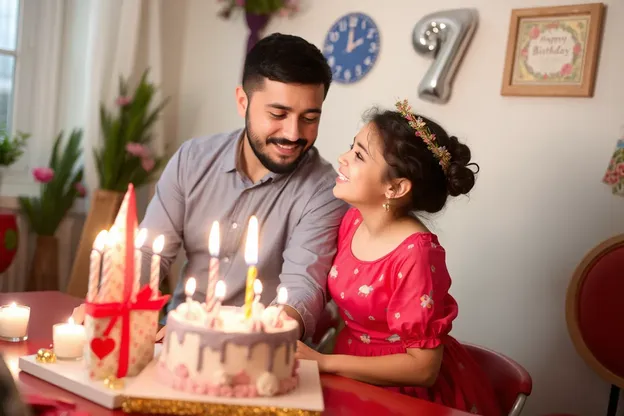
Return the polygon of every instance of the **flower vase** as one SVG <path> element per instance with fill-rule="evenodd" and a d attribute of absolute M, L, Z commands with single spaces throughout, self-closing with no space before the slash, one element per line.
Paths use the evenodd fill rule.
<path fill-rule="evenodd" d="M 90 256 L 96 236 L 100 231 L 110 229 L 120 208 L 125 193 L 101 189 L 96 189 L 90 202 L 90 207 L 82 232 L 80 240 L 74 260 L 66 292 L 74 297 L 84 298 L 87 292 L 90 261 Z"/>
<path fill-rule="evenodd" d="M 265 28 L 268 23 L 270 19 L 270 15 L 266 14 L 258 14 L 246 12 L 246 19 L 247 25 L 249 29 L 249 34 L 247 44 L 247 54 L 253 48 L 260 38 L 260 32 Z"/>
<path fill-rule="evenodd" d="M 59 247 L 58 246 L 58 239 L 54 236 L 38 235 L 36 239 L 36 244 L 34 256 L 31 266 L 30 273 L 26 285 L 26 291 L 55 291 L 59 289 L 58 256 Z"/>
<path fill-rule="evenodd" d="M 12 212 L 0 212 L 0 273 L 4 272 L 9 268 L 13 261 L 17 252 L 19 235 L 16 214 Z"/>

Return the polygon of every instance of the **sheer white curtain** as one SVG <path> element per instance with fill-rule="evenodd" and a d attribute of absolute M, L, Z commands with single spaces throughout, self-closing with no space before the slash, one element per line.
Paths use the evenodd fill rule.
<path fill-rule="evenodd" d="M 99 186 L 96 168 L 94 164 L 93 149 L 99 146 L 101 141 L 99 106 L 102 101 L 109 108 L 113 108 L 118 91 L 119 76 L 136 80 L 146 67 L 150 67 L 149 80 L 157 85 L 162 83 L 162 71 L 161 0 L 72 0 L 66 23 L 66 45 L 68 49 L 66 56 L 68 63 L 74 62 L 65 69 L 64 98 L 61 98 L 61 124 L 67 129 L 74 127 L 82 127 L 84 131 L 84 153 L 85 181 L 88 189 L 91 193 Z M 153 150 L 160 155 L 165 148 L 162 121 L 153 126 Z M 156 96 L 155 103 L 159 103 L 162 97 Z"/>

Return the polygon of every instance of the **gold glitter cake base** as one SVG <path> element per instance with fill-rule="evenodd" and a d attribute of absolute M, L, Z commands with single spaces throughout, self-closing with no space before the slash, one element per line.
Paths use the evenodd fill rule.
<path fill-rule="evenodd" d="M 205 415 L 208 416 L 221 416 L 230 415 L 241 416 L 245 415 L 264 416 L 321 416 L 321 412 L 315 411 L 277 407 L 257 406 L 230 405 L 213 403 L 184 401 L 180 400 L 167 400 L 131 397 L 133 398 L 125 398 L 122 406 L 123 412 L 130 413 L 157 414 L 162 415 L 193 416 Z"/>

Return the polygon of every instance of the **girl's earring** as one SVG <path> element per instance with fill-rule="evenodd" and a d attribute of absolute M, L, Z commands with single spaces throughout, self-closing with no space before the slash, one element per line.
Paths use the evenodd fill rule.
<path fill-rule="evenodd" d="M 390 201 L 388 198 L 387 201 L 382 205 L 385 211 L 388 212 L 390 211 Z"/>

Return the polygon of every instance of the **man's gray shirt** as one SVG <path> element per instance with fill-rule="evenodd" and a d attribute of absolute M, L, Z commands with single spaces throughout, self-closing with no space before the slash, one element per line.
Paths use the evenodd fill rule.
<path fill-rule="evenodd" d="M 331 165 L 321 157 L 314 146 L 309 149 L 294 172 L 287 174 L 270 173 L 254 184 L 236 167 L 243 130 L 239 129 L 233 132 L 192 139 L 184 142 L 165 167 L 140 227 L 148 229 L 148 237 L 144 248 L 143 271 L 149 270 L 152 240 L 162 233 L 166 239 L 162 254 L 161 279 L 167 275 L 182 243 L 188 259 L 173 295 L 170 310 L 185 299 L 184 288 L 187 277 L 195 277 L 198 285 L 193 299 L 205 301 L 210 257 L 208 245 L 210 229 L 214 220 L 220 222 L 220 278 L 225 281 L 227 288 L 224 304 L 241 306 L 244 302 L 247 265 L 243 259 L 247 225 L 250 217 L 255 214 L 259 223 L 259 250 L 258 277 L 263 284 L 262 303 L 269 304 L 275 300 L 277 287 L 281 284 L 288 289 L 288 304 L 298 311 L 304 323 L 304 339 L 312 336 L 326 301 L 326 281 L 336 250 L 338 227 L 348 205 L 335 198 L 332 191 L 337 174 Z M 142 273 L 144 284 L 149 273 Z"/>

